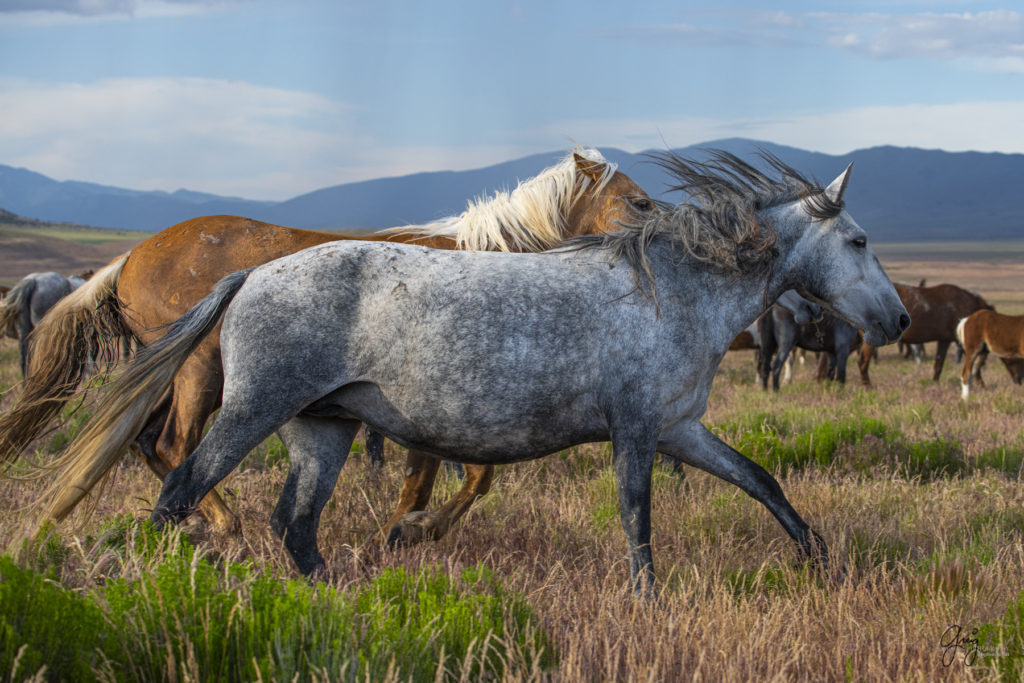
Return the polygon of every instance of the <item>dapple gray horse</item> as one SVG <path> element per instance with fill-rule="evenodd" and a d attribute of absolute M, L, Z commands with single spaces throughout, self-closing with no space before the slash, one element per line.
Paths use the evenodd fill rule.
<path fill-rule="evenodd" d="M 871 344 L 893 343 L 911 321 L 867 242 L 866 235 L 842 207 L 849 168 L 824 190 L 773 157 L 764 156 L 781 177 L 771 177 L 730 154 L 718 152 L 701 164 L 667 153 L 657 157 L 692 199 L 610 235 L 572 240 L 559 249 L 537 254 L 445 252 L 394 244 L 329 243 L 227 277 L 114 382 L 69 460 L 90 468 L 89 443 L 130 438 L 146 415 L 134 415 L 130 406 L 148 392 L 162 392 L 189 350 L 220 321 L 225 379 L 221 414 L 194 453 L 168 476 L 151 516 L 158 523 L 182 518 L 259 443 L 277 430 L 290 452 L 290 471 L 270 523 L 303 574 L 324 569 L 316 538 L 319 518 L 362 421 L 398 442 L 460 462 L 498 464 L 537 458 L 580 443 L 611 440 L 634 591 L 647 594 L 654 580 L 650 535 L 651 473 L 657 450 L 733 483 L 766 506 L 812 562 L 827 567 L 826 545 L 790 505 L 776 480 L 767 471 L 728 446 L 701 424 L 713 378 L 731 340 L 784 291 L 793 288 L 862 329 Z M 73 492 L 56 490 L 54 506 Z"/>
<path fill-rule="evenodd" d="M 792 310 L 777 303 L 757 323 L 761 352 L 758 373 L 762 388 L 767 390 L 769 374 L 772 378 L 772 390 L 779 391 L 780 375 L 794 347 L 827 353 L 830 371 L 828 375 L 844 385 L 846 379 L 847 358 L 853 350 L 861 346 L 857 329 L 843 320 L 829 314 L 814 322 L 802 321 L 795 316 Z M 862 379 L 867 380 L 866 367 L 862 367 Z"/>
<path fill-rule="evenodd" d="M 18 339 L 19 343 L 21 373 L 24 378 L 27 367 L 29 335 L 43 317 L 60 299 L 69 294 L 85 282 L 84 278 L 78 276 L 66 277 L 55 272 L 43 272 L 28 274 L 12 288 L 0 304 L 0 329 L 11 338 Z"/>

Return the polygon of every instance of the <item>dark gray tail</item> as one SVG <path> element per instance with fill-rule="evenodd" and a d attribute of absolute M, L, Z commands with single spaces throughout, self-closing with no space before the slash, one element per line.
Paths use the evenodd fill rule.
<path fill-rule="evenodd" d="M 252 270 L 251 268 L 227 276 L 217 283 L 212 292 L 176 321 L 167 326 L 167 333 L 140 353 L 109 383 L 102 387 L 102 398 L 93 416 L 79 435 L 49 468 L 59 471 L 56 479 L 41 501 L 46 507 L 46 517 L 59 521 L 68 515 L 78 502 L 110 471 L 140 432 L 154 409 L 172 383 L 175 374 L 191 353 L 216 325 Z"/>

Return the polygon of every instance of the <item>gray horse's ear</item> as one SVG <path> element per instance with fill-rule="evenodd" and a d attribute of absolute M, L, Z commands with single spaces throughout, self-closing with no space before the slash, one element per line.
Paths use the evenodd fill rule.
<path fill-rule="evenodd" d="M 848 183 L 852 166 L 852 161 L 843 172 L 825 189 L 825 193 L 828 198 L 837 204 L 841 202 Z"/>
<path fill-rule="evenodd" d="M 605 163 L 589 160 L 577 152 L 574 152 L 573 155 L 575 164 L 578 171 L 597 183 L 604 176 Z"/>

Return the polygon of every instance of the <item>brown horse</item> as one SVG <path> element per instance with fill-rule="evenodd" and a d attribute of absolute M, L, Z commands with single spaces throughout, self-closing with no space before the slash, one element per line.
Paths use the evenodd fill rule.
<path fill-rule="evenodd" d="M 1015 382 L 1020 384 L 1020 369 L 1024 353 L 1024 316 L 1003 315 L 992 310 L 979 310 L 961 320 L 956 329 L 957 338 L 964 349 L 964 358 L 961 371 L 962 399 L 967 401 L 971 385 L 982 367 L 989 351 L 1002 359 Z"/>
<path fill-rule="evenodd" d="M 956 341 L 956 329 L 959 321 L 977 310 L 993 308 L 982 297 L 975 293 L 952 284 L 919 287 L 901 283 L 893 283 L 911 318 L 911 324 L 899 340 L 908 345 L 937 342 L 933 371 L 933 381 L 939 381 L 949 346 Z"/>
<path fill-rule="evenodd" d="M 326 242 L 349 238 L 343 235 L 289 228 L 231 216 L 212 216 L 185 221 L 150 238 L 104 268 L 49 315 L 35 337 L 31 368 L 19 404 L 0 420 L 0 463 L 15 458 L 74 394 L 90 350 L 100 349 L 105 360 L 116 359 L 122 347 L 136 340 L 146 345 L 163 334 L 159 328 L 177 319 L 211 290 L 223 276 Z M 616 231 L 619 218 L 631 213 L 655 211 L 655 204 L 642 189 L 594 150 L 580 150 L 508 193 L 503 192 L 486 201 L 472 202 L 464 214 L 423 225 L 363 235 L 357 239 L 414 243 L 435 248 L 538 252 L 575 235 Z M 220 404 L 223 379 L 218 328 L 194 351 L 174 379 L 171 391 L 151 416 L 133 448 L 161 479 L 195 449 L 208 417 Z M 488 490 L 494 470 L 489 466 L 468 466 L 465 487 L 439 511 L 402 521 L 404 514 L 424 508 L 429 500 L 439 461 L 425 453 L 409 452 L 402 498 L 387 527 L 396 526 L 392 538 L 409 542 L 440 537 L 476 498 Z M 214 491 L 201 503 L 201 510 L 218 531 L 235 530 L 239 522 Z M 81 493 L 83 497 L 95 482 L 83 483 Z"/>

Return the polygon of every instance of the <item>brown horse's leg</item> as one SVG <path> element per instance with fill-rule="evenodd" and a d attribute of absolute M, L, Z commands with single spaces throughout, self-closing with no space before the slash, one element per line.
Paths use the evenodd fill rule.
<path fill-rule="evenodd" d="M 819 352 L 815 379 L 819 382 L 833 378 L 830 374 L 830 367 L 831 359 L 828 353 Z"/>
<path fill-rule="evenodd" d="M 972 370 L 972 381 L 976 383 L 979 388 L 984 388 L 985 386 L 982 375 L 982 370 L 986 363 L 988 354 L 986 351 L 982 353 L 979 353 Z"/>
<path fill-rule="evenodd" d="M 984 361 L 982 357 L 985 353 L 984 344 L 972 338 L 965 338 L 963 345 L 964 347 L 964 354 L 963 365 L 961 371 L 961 380 L 962 390 L 961 397 L 964 401 L 968 400 L 971 386 L 976 368 L 980 366 Z"/>
<path fill-rule="evenodd" d="M 941 340 L 937 342 L 936 353 L 933 372 L 933 381 L 938 381 L 941 375 L 945 358 L 951 343 L 949 340 Z"/>
<path fill-rule="evenodd" d="M 403 517 L 412 512 L 424 510 L 429 502 L 439 466 L 441 461 L 433 456 L 410 449 L 407 454 L 405 476 L 399 502 L 394 512 L 384 526 L 381 533 L 387 535 L 389 544 L 394 545 L 415 543 L 425 539 L 419 538 L 414 540 L 402 538 L 399 530 L 399 536 L 391 541 L 392 530 L 399 526 Z"/>
<path fill-rule="evenodd" d="M 869 374 L 869 368 L 872 356 L 876 354 L 875 347 L 869 345 L 865 342 L 861 342 L 858 364 L 860 373 L 862 386 L 869 387 L 871 386 Z"/>
<path fill-rule="evenodd" d="M 399 506 L 387 525 L 388 532 L 387 541 L 390 546 L 411 545 L 427 540 L 436 540 L 444 536 L 454 523 L 464 515 L 475 501 L 489 490 L 493 477 L 493 466 L 464 465 L 465 481 L 460 491 L 437 511 L 429 512 L 424 511 L 429 499 L 433 483 L 440 461 L 432 456 L 410 450 L 407 460 L 409 466 Z"/>
<path fill-rule="evenodd" d="M 169 471 L 183 462 L 200 443 L 208 416 L 219 406 L 222 384 L 219 356 L 201 345 L 189 358 L 175 376 L 169 414 L 156 445 L 157 456 L 166 466 Z M 238 533 L 240 529 L 239 520 L 214 489 L 199 503 L 199 510 L 218 533 Z M 216 366 L 213 365 L 212 355 L 216 355 Z"/>
<path fill-rule="evenodd" d="M 143 430 L 136 438 L 130 448 L 134 454 L 142 459 L 154 474 L 163 480 L 171 469 L 158 455 L 156 445 L 168 417 L 172 401 L 169 393 L 151 415 Z"/>

